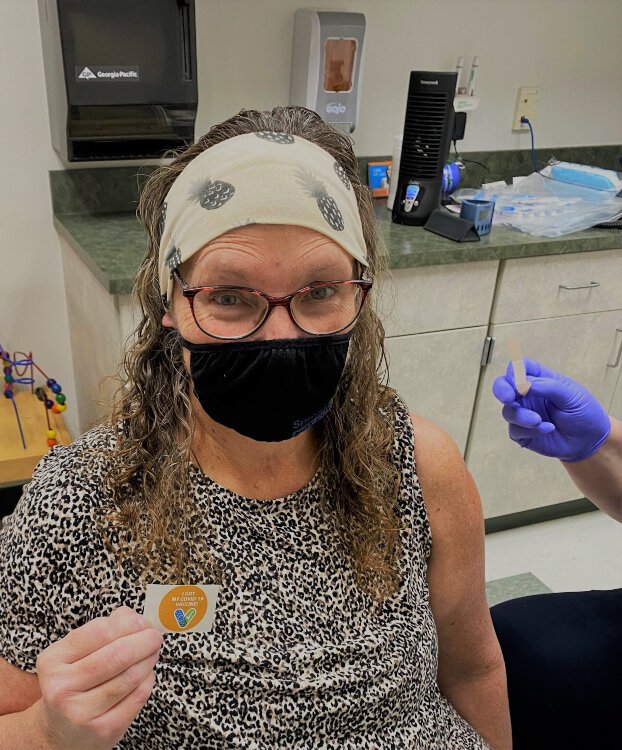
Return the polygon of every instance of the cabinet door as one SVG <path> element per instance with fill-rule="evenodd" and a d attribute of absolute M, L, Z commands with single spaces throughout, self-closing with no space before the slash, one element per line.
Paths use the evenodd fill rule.
<path fill-rule="evenodd" d="M 492 322 L 496 324 L 600 312 L 620 309 L 622 282 L 622 249 L 515 259 L 505 261 L 495 306 Z"/>
<path fill-rule="evenodd" d="M 543 363 L 583 384 L 605 405 L 611 403 L 621 367 L 608 367 L 607 363 L 612 362 L 619 342 L 617 328 L 622 327 L 622 311 L 607 312 L 493 326 L 492 333 L 496 341 L 492 360 L 485 370 L 481 381 L 467 453 L 467 462 L 481 493 L 486 517 L 494 517 L 576 499 L 582 496 L 557 460 L 541 456 L 521 448 L 507 437 L 507 424 L 501 415 L 501 406 L 492 394 L 492 384 L 495 378 L 505 372 L 508 359 L 506 339 L 513 337 L 521 341 L 524 355 Z"/>
<path fill-rule="evenodd" d="M 382 277 L 374 287 L 376 303 L 388 337 L 488 325 L 498 270 L 499 261 L 478 262 L 396 269 Z"/>
<path fill-rule="evenodd" d="M 385 342 L 389 364 L 390 383 L 398 392 L 412 411 L 437 423 L 451 435 L 464 454 L 481 368 L 481 358 L 487 327 L 479 326 L 456 330 L 388 338 Z"/>
<path fill-rule="evenodd" d="M 616 332 L 619 334 L 618 345 L 613 354 L 610 364 L 611 367 L 615 366 L 620 372 L 615 390 L 608 410 L 610 415 L 622 421 L 622 328 Z"/>

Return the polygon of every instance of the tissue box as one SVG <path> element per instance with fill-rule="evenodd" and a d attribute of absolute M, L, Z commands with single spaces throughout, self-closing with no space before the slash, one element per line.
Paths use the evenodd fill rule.
<path fill-rule="evenodd" d="M 392 160 L 387 161 L 368 162 L 368 181 L 373 197 L 384 197 L 388 196 L 389 190 L 389 183 L 391 174 Z"/>

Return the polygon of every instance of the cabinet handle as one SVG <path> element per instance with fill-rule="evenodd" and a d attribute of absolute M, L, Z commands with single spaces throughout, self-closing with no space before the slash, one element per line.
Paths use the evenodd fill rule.
<path fill-rule="evenodd" d="M 618 348 L 617 356 L 614 363 L 607 363 L 608 368 L 609 367 L 613 367 L 613 368 L 617 367 L 620 361 L 622 354 L 622 338 L 621 336 L 620 343 L 620 344 Z M 618 328 L 616 328 L 616 333 L 618 333 L 622 334 L 622 329 Z"/>
<path fill-rule="evenodd" d="M 562 285 L 564 284 L 559 285 L 559 289 L 570 290 L 589 289 L 599 287 L 601 283 L 592 281 L 588 284 L 575 286 Z"/>
<path fill-rule="evenodd" d="M 481 366 L 483 367 L 487 366 L 490 362 L 492 358 L 492 354 L 494 349 L 495 338 L 488 335 L 485 339 L 484 346 L 482 354 L 481 362 Z"/>

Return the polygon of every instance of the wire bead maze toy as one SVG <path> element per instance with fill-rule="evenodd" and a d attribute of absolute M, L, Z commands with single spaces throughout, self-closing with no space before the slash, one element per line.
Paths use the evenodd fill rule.
<path fill-rule="evenodd" d="M 26 445 L 18 408 L 15 399 L 14 388 L 15 384 L 30 385 L 31 392 L 43 405 L 47 423 L 47 444 L 51 447 L 57 444 L 56 431 L 50 423 L 49 410 L 58 415 L 67 409 L 66 397 L 62 392 L 61 385 L 47 375 L 34 361 L 30 352 L 27 356 L 24 352 L 14 352 L 13 359 L 7 351 L 0 344 L 0 357 L 2 361 L 4 378 L 4 397 L 10 400 L 14 408 L 23 448 L 26 449 Z M 48 394 L 43 386 L 35 387 L 34 369 L 46 378 L 46 385 L 52 393 Z"/>

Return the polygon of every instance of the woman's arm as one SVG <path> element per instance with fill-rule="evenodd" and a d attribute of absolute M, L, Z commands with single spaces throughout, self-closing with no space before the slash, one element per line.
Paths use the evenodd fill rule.
<path fill-rule="evenodd" d="M 428 564 L 428 580 L 432 610 L 438 631 L 439 647 L 438 683 L 441 690 L 459 712 L 495 750 L 509 750 L 512 744 L 505 667 L 501 650 L 494 631 L 486 599 L 484 576 L 484 527 L 479 494 L 456 445 L 444 431 L 429 421 L 413 416 L 415 435 L 415 458 L 432 532 L 432 551 Z"/>
<path fill-rule="evenodd" d="M 585 460 L 574 462 L 562 462 L 562 464 L 579 489 L 603 511 L 622 523 L 622 422 L 611 417 L 611 430 L 607 439 L 594 454 Z"/>
<path fill-rule="evenodd" d="M 0 747 L 16 750 L 54 750 L 42 732 L 37 714 L 38 702 L 23 711 L 0 716 Z"/>
<path fill-rule="evenodd" d="M 37 675 L 21 671 L 0 656 L 0 747 L 16 750 L 49 750 L 49 746 L 42 734 L 37 719 L 37 702 L 41 695 Z"/>

